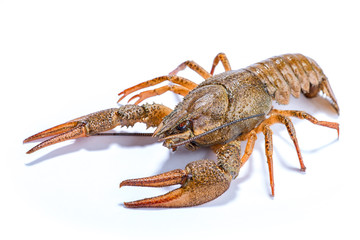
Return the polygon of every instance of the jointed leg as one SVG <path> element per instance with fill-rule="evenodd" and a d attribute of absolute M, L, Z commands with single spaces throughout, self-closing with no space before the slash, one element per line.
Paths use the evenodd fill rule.
<path fill-rule="evenodd" d="M 281 123 L 285 125 L 291 138 L 292 139 L 296 149 L 298 155 L 299 161 L 301 168 L 302 171 L 305 171 L 306 168 L 303 162 L 303 161 L 300 150 L 297 140 L 295 130 L 292 123 L 290 119 L 282 115 L 276 114 L 271 114 L 270 117 L 263 121 L 255 130 L 257 132 L 263 132 L 263 133 L 265 137 L 265 151 L 267 159 L 268 166 L 269 172 L 270 184 L 272 196 L 274 196 L 274 184 L 273 161 L 273 148 L 272 131 L 270 128 L 271 125 L 277 123 Z"/>
<path fill-rule="evenodd" d="M 181 64 L 175 69 L 171 72 L 168 74 L 174 76 L 175 74 L 176 76 L 178 72 L 183 70 L 187 67 L 188 67 L 193 70 L 205 79 L 207 79 L 212 76 L 203 68 L 200 65 L 193 61 L 186 61 Z"/>
<path fill-rule="evenodd" d="M 144 91 L 136 95 L 135 95 L 129 99 L 129 103 L 132 99 L 136 98 L 140 98 L 135 102 L 135 105 L 139 104 L 139 103 L 148 98 L 158 95 L 160 95 L 168 91 L 171 91 L 177 94 L 184 96 L 186 96 L 190 91 L 189 89 L 182 86 L 176 85 L 165 85 L 167 86 L 160 87 L 152 90 Z"/>
<path fill-rule="evenodd" d="M 281 114 L 275 113 L 277 110 L 273 110 L 270 117 L 263 122 L 259 127 L 262 128 L 263 125 L 269 126 L 276 123 L 281 123 L 285 125 L 287 129 L 288 133 L 292 140 L 296 149 L 299 160 L 300 165 L 301 167 L 301 171 L 305 171 L 306 169 L 305 165 L 304 164 L 300 149 L 296 136 L 296 134 L 295 129 L 291 120 L 287 117 L 286 116 Z"/>
<path fill-rule="evenodd" d="M 244 154 L 243 155 L 241 158 L 240 163 L 241 164 L 240 167 L 241 167 L 246 163 L 253 151 L 254 146 L 257 139 L 257 136 L 255 131 L 253 129 L 252 131 L 245 135 L 238 138 L 241 142 L 242 141 L 247 139 L 247 142 Z"/>
<path fill-rule="evenodd" d="M 291 110 L 279 110 L 273 109 L 271 112 L 271 113 L 276 114 L 283 115 L 281 116 L 295 117 L 300 119 L 304 119 L 309 121 L 314 124 L 326 127 L 332 128 L 337 130 L 338 136 L 339 138 L 339 124 L 334 122 L 320 121 L 318 120 L 314 117 L 307 113 L 303 111 Z"/>
<path fill-rule="evenodd" d="M 272 131 L 269 126 L 270 125 L 264 125 L 263 130 L 262 130 L 265 137 L 265 151 L 267 159 L 268 167 L 269 171 L 270 183 L 272 196 L 274 196 L 274 182 L 273 163 L 273 157 L 272 159 L 273 151 L 273 150 Z"/>
<path fill-rule="evenodd" d="M 180 71 L 184 70 L 187 66 L 196 72 L 205 79 L 207 79 L 213 75 L 215 68 L 218 64 L 220 60 L 221 61 L 224 67 L 225 71 L 227 71 L 231 70 L 231 67 L 229 62 L 225 54 L 223 53 L 219 53 L 214 59 L 211 71 L 209 74 L 204 68 L 203 69 L 200 65 L 193 61 L 186 61 L 181 64 L 174 70 L 169 74 L 171 75 L 175 75 Z"/>
<path fill-rule="evenodd" d="M 135 104 L 137 104 L 146 99 L 153 96 L 159 95 L 167 91 L 172 91 L 183 96 L 187 95 L 186 94 L 197 86 L 197 84 L 185 78 L 177 76 L 176 75 L 179 71 L 183 70 L 188 67 L 196 72 L 205 79 L 211 77 L 217 64 L 221 61 L 226 71 L 232 70 L 231 69 L 229 62 L 225 54 L 220 52 L 215 58 L 212 67 L 211 74 L 209 73 L 197 63 L 193 61 L 186 61 L 181 64 L 167 76 L 163 76 L 159 77 L 146 81 L 124 90 L 118 94 L 120 97 L 118 101 L 119 102 L 127 96 L 132 93 L 138 90 L 152 86 L 156 85 L 167 80 L 180 86 L 171 86 L 157 88 L 153 90 L 146 91 L 132 97 L 129 101 L 137 97 L 139 97 Z"/>
<path fill-rule="evenodd" d="M 301 119 L 305 119 L 315 124 L 331 128 L 336 129 L 339 135 L 339 124 L 333 122 L 319 121 L 311 115 L 306 113 L 302 111 L 282 110 L 275 110 L 275 109 L 270 112 L 270 116 L 265 120 L 254 130 L 257 133 L 262 131 L 265 136 L 265 147 L 269 170 L 270 179 L 270 183 L 273 196 L 274 194 L 274 184 L 272 156 L 273 149 L 272 142 L 272 132 L 270 128 L 271 125 L 277 123 L 281 123 L 285 125 L 290 136 L 295 146 L 298 155 L 299 161 L 301 167 L 301 171 L 305 171 L 306 167 L 305 167 L 298 142 L 296 137 L 296 133 L 293 125 L 289 117 L 296 117 Z"/>
<path fill-rule="evenodd" d="M 231 69 L 230 63 L 229 62 L 225 54 L 223 53 L 219 53 L 215 58 L 213 62 L 212 68 L 210 72 L 211 75 L 215 74 L 214 73 L 215 67 L 218 65 L 219 61 L 219 59 L 222 63 L 224 67 L 225 71 L 230 71 Z"/>
<path fill-rule="evenodd" d="M 180 85 L 177 89 L 177 87 L 173 87 L 175 93 L 177 93 L 184 96 L 184 91 L 187 92 L 193 89 L 197 86 L 197 84 L 185 78 L 178 76 L 161 76 L 141 83 L 127 89 L 126 89 L 117 95 L 121 96 L 118 101 L 119 102 L 128 95 L 138 90 L 152 86 L 156 85 L 167 80 L 171 82 L 172 83 Z M 160 94 L 152 93 L 154 94 L 149 94 L 152 90 L 149 91 L 146 91 L 149 93 L 143 94 L 144 98 L 141 99 L 141 101 L 137 101 L 136 105 L 137 104 L 147 98 L 153 96 L 158 95 Z M 160 92 L 164 90 L 165 89 L 161 89 L 156 92 Z M 135 97 L 134 95 L 129 101 Z M 172 91 L 170 86 L 169 90 Z"/>

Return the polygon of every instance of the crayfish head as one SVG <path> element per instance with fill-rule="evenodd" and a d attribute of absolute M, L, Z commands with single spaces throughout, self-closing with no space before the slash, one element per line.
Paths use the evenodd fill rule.
<path fill-rule="evenodd" d="M 181 101 L 169 115 L 165 117 L 154 133 L 154 137 L 158 137 L 162 141 L 164 141 L 164 146 L 170 149 L 176 150 L 176 147 L 181 143 L 217 127 L 222 125 L 225 120 L 226 112 L 228 105 L 227 93 L 221 86 L 215 85 L 207 85 L 193 90 Z M 193 141 L 188 141 L 184 143 L 185 147 L 190 150 L 195 150 L 200 146 L 208 146 L 224 141 L 221 130 L 197 139 Z"/>
<path fill-rule="evenodd" d="M 192 121 L 190 120 L 185 120 L 179 124 L 174 128 L 170 128 L 170 129 L 162 133 L 161 132 L 164 128 L 164 124 L 163 122 L 159 125 L 154 134 L 154 136 L 159 137 L 159 141 L 164 141 L 163 145 L 168 148 L 173 150 L 174 152 L 177 148 L 177 144 L 193 137 L 194 136 L 192 126 Z M 198 147 L 195 142 L 190 142 L 185 144 L 185 147 L 189 150 L 196 150 Z"/>

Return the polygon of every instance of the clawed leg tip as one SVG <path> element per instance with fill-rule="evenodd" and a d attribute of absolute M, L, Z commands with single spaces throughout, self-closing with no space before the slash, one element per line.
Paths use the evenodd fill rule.
<path fill-rule="evenodd" d="M 123 96 L 119 98 L 117 102 L 118 103 L 123 100 L 125 96 Z"/>
<path fill-rule="evenodd" d="M 119 98 L 117 102 L 118 103 L 124 99 L 124 98 L 129 94 L 125 93 L 125 91 L 121 91 L 123 92 L 118 93 Z"/>
<path fill-rule="evenodd" d="M 137 98 L 138 98 L 134 104 L 135 105 L 137 105 L 147 98 L 148 97 L 143 97 L 142 95 L 138 94 L 135 95 L 128 100 L 128 104 L 129 103 L 133 100 Z"/>

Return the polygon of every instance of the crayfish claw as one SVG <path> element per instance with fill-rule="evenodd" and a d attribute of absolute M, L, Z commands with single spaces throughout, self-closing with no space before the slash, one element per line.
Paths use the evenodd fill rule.
<path fill-rule="evenodd" d="M 61 124 L 46 130 L 38 133 L 27 138 L 22 142 L 25 143 L 33 141 L 47 137 L 49 137 L 63 133 L 70 130 L 75 127 L 76 127 L 78 123 L 76 122 L 66 122 L 68 123 Z"/>
<path fill-rule="evenodd" d="M 199 205 L 215 199 L 227 190 L 230 184 L 232 178 L 216 165 L 213 161 L 207 160 L 200 160 L 188 164 L 184 170 L 178 169 L 150 177 L 128 180 L 123 181 L 119 186 L 136 186 L 159 187 L 181 184 L 181 187 L 160 196 L 124 203 L 125 206 L 131 208 L 138 208 L 142 207 L 151 208 L 170 208 L 187 207 Z"/>
<path fill-rule="evenodd" d="M 127 186 L 157 187 L 162 187 L 174 185 L 179 184 L 183 184 L 188 180 L 188 176 L 185 170 L 178 169 L 174 170 L 160 174 L 154 176 L 134 179 L 125 180 L 120 183 L 120 187 Z M 172 191 L 164 195 L 156 197 L 148 198 L 136 201 L 128 202 L 124 202 L 125 206 L 130 208 L 151 207 L 170 207 L 180 201 L 181 201 L 181 195 L 183 194 L 183 190 L 180 188 Z"/>
<path fill-rule="evenodd" d="M 90 136 L 96 133 L 105 131 L 110 130 L 115 127 L 119 125 L 117 118 L 117 109 L 113 108 L 93 113 L 53 127 L 29 137 L 22 142 L 25 143 L 44 138 L 52 137 L 44 141 L 34 147 L 26 153 L 29 154 L 34 152 L 45 147 L 68 140 L 77 138 Z"/>
<path fill-rule="evenodd" d="M 77 118 L 63 124 L 54 127 L 36 134 L 24 140 L 25 143 L 44 138 L 52 137 L 36 146 L 26 153 L 31 153 L 53 144 L 76 138 L 92 136 L 104 132 L 108 131 L 118 126 L 125 127 L 133 126 L 135 123 L 140 122 L 145 123 L 147 127 L 154 127 L 159 125 L 163 118 L 171 112 L 171 109 L 161 104 L 145 104 L 141 106 L 129 104 L 119 107 L 121 108 L 112 108 L 99 111 Z"/>
<path fill-rule="evenodd" d="M 56 135 L 56 136 L 44 141 L 32 148 L 28 151 L 25 153 L 29 154 L 48 146 L 71 139 L 75 139 L 81 137 L 85 137 L 86 135 L 85 124 L 83 123 L 79 123 L 69 122 L 71 123 L 66 123 L 49 129 L 34 135 L 24 140 L 24 143 L 39 139 Z M 62 127 L 63 125 L 67 126 L 70 125 L 74 125 L 76 126 L 66 132 L 67 127 L 63 127 L 65 128 L 61 131 L 59 130 L 54 132 L 54 128 Z"/>

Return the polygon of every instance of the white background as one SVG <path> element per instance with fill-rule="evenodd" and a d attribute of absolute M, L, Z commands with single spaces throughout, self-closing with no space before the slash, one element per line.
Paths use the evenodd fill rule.
<path fill-rule="evenodd" d="M 295 3 L 288 1 L 176 1 L 72 1 L 0 1 L 0 59 L 1 99 L 0 220 L 0 239 L 7 239 L 86 239 L 102 239 L 159 238 L 190 239 L 202 236 L 242 239 L 292 239 L 337 237 L 343 239 L 358 239 L 360 163 L 358 147 L 359 71 L 359 8 L 355 1 L 303 1 Z M 293 119 L 307 169 L 305 174 L 300 174 L 296 153 L 284 127 L 279 125 L 273 126 L 274 140 L 275 198 L 270 197 L 270 192 L 263 137 L 259 134 L 254 153 L 228 191 L 216 200 L 198 207 L 179 209 L 126 209 L 121 203 L 167 192 L 170 188 L 158 189 L 127 187 L 118 190 L 118 185 L 123 179 L 147 176 L 177 168 L 183 168 L 188 162 L 213 156 L 207 149 L 191 152 L 181 149 L 173 154 L 154 139 L 130 137 L 94 137 L 58 144 L 29 155 L 24 153 L 35 144 L 22 144 L 23 139 L 37 132 L 85 114 L 116 106 L 118 92 L 137 83 L 168 73 L 185 60 L 194 60 L 210 71 L 213 57 L 219 52 L 226 53 L 234 70 L 275 55 L 299 52 L 316 59 L 327 75 L 340 105 L 341 113 L 339 118 L 324 100 L 301 98 L 282 108 L 304 110 L 323 120 L 340 122 L 341 129 L 338 141 L 336 131 Z M 170 92 L 160 97 L 149 99 L 172 107 L 181 99 Z M 202 79 L 189 69 L 179 74 L 200 83 Z M 136 125 L 135 131 L 145 131 L 144 126 Z M 220 65 L 216 72 L 224 71 Z"/>

